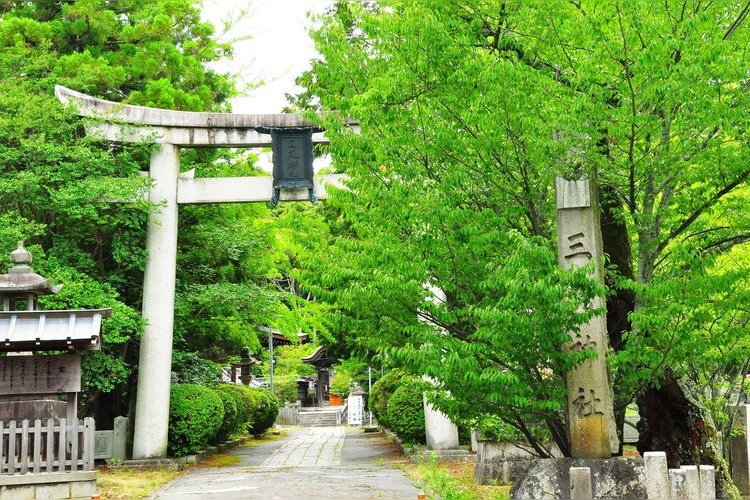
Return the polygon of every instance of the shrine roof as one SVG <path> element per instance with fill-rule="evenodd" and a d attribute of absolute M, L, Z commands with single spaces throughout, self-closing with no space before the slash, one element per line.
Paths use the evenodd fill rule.
<path fill-rule="evenodd" d="M 309 364 L 322 368 L 330 367 L 338 361 L 335 358 L 325 357 L 325 353 L 326 351 L 324 347 L 320 345 L 314 352 L 300 360 L 304 363 Z"/>
<path fill-rule="evenodd" d="M 0 311 L 0 352 L 55 350 L 99 350 L 101 346 L 100 333 L 102 318 L 109 317 L 112 309 L 93 309 L 89 310 L 22 311 Z"/>

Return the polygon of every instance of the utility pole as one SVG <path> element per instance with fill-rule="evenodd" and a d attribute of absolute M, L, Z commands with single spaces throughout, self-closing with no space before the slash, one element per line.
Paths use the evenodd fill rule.
<path fill-rule="evenodd" d="M 273 330 L 269 327 L 268 332 L 269 338 L 268 336 L 269 361 L 269 382 L 270 390 L 273 391 L 274 387 L 273 377 L 274 371 L 274 362 L 273 339 Z"/>

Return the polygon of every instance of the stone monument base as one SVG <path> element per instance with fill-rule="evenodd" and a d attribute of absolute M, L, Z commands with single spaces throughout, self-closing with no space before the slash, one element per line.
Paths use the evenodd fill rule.
<path fill-rule="evenodd" d="M 588 467 L 591 471 L 591 483 L 594 499 L 647 499 L 644 460 L 639 458 L 617 457 L 610 459 L 581 459 L 563 458 L 537 459 L 514 484 L 510 494 L 512 499 L 536 500 L 557 499 L 570 499 L 570 467 Z"/>

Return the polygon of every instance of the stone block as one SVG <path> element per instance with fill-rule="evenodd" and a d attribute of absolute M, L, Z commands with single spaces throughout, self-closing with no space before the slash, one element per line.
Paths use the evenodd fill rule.
<path fill-rule="evenodd" d="M 591 500 L 593 497 L 591 478 L 591 472 L 589 467 L 571 467 L 569 472 L 570 474 L 570 499 Z"/>
<path fill-rule="evenodd" d="M 458 430 L 456 425 L 444 414 L 432 406 L 425 398 L 424 401 L 425 426 L 427 450 L 446 450 L 458 448 L 459 444 Z"/>
<path fill-rule="evenodd" d="M 124 461 L 126 458 L 126 443 L 128 419 L 122 416 L 114 418 L 113 441 L 113 446 L 112 459 L 120 461 Z"/>
<path fill-rule="evenodd" d="M 680 470 L 684 471 L 685 484 L 685 492 L 686 498 L 695 499 L 701 499 L 699 470 L 697 466 L 693 465 L 680 466 Z"/>
<path fill-rule="evenodd" d="M 647 494 L 649 499 L 654 499 L 669 498 L 670 490 L 669 474 L 667 460 L 665 452 L 660 451 L 658 452 L 645 452 L 644 457 L 646 488 Z"/>
<path fill-rule="evenodd" d="M 690 499 L 687 495 L 685 483 L 685 471 L 681 469 L 669 469 L 670 485 L 670 498 L 675 499 Z"/>
<path fill-rule="evenodd" d="M 0 499 L 5 500 L 35 500 L 35 487 L 32 485 L 6 486 L 0 487 Z"/>
<path fill-rule="evenodd" d="M 602 499 L 646 499 L 644 463 L 642 459 L 627 457 L 619 457 L 610 459 L 580 459 L 564 458 L 542 459 L 535 460 L 522 477 L 514 483 L 511 492 L 511 499 L 541 500 L 567 498 L 570 492 L 570 467 L 588 467 L 591 472 L 591 478 L 593 498 Z"/>
<path fill-rule="evenodd" d="M 732 426 L 735 431 L 730 438 L 730 454 L 731 476 L 734 483 L 743 495 L 750 496 L 750 425 L 749 421 L 750 413 L 748 410 L 749 404 L 743 404 L 735 407 L 735 414 Z"/>
<path fill-rule="evenodd" d="M 715 467 L 708 465 L 699 465 L 700 482 L 701 500 L 716 500 Z"/>
<path fill-rule="evenodd" d="M 56 484 L 40 484 L 36 485 L 35 498 L 49 500 L 56 500 L 69 499 L 71 495 L 70 492 L 70 487 L 68 483 L 58 483 Z"/>
<path fill-rule="evenodd" d="M 92 495 L 96 494 L 96 481 L 76 481 L 70 483 L 70 498 L 82 498 L 91 499 Z"/>
<path fill-rule="evenodd" d="M 112 457 L 114 452 L 113 440 L 114 438 L 114 431 L 110 430 L 99 430 L 95 432 L 94 447 L 94 455 L 96 459 L 108 459 Z"/>

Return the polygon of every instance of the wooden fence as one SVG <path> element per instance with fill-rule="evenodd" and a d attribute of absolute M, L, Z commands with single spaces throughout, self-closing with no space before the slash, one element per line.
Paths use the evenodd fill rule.
<path fill-rule="evenodd" d="M 0 421 L 0 474 L 20 474 L 44 472 L 94 471 L 94 440 L 95 426 L 93 418 L 86 418 L 71 424 L 64 419 L 47 419 L 44 424 L 38 419 L 32 422 L 26 421 Z"/>

